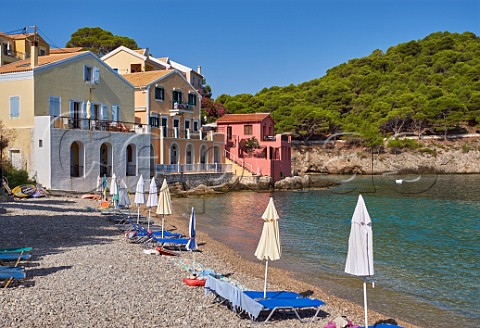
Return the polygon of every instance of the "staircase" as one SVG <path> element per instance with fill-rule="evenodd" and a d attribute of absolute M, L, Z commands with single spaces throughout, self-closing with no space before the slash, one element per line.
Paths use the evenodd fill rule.
<path fill-rule="evenodd" d="M 235 156 L 226 150 L 225 151 L 225 158 L 226 164 L 232 164 L 232 169 L 233 173 L 237 176 L 255 176 L 259 175 L 255 173 L 259 169 L 255 170 L 253 166 L 245 161 L 235 157 Z"/>

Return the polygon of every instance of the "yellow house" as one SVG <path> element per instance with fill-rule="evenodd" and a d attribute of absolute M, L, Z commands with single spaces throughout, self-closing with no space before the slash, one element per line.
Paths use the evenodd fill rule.
<path fill-rule="evenodd" d="M 186 79 L 182 73 L 176 70 L 155 70 L 157 71 L 142 72 L 123 75 L 125 79 L 135 86 L 135 114 L 137 123 L 149 125 L 151 140 L 151 152 L 152 158 L 151 167 L 155 168 L 157 173 L 194 172 L 220 172 L 222 169 L 224 146 L 223 136 L 219 136 L 212 131 L 208 132 L 201 131 L 200 105 L 201 101 L 201 96 Z"/>
<path fill-rule="evenodd" d="M 9 146 L 8 153 L 9 159 L 17 167 L 25 169 L 39 182 L 51 189 L 85 192 L 96 190 L 97 176 L 110 176 L 114 173 L 120 178 L 124 178 L 130 188 L 133 188 L 140 175 L 149 176 L 150 138 L 145 129 L 134 122 L 134 87 L 91 52 L 75 52 L 37 56 L 39 50 L 34 46 L 31 51 L 31 58 L 19 61 L 0 67 L 0 117 L 6 127 L 16 131 L 16 138 Z"/>
<path fill-rule="evenodd" d="M 202 87 L 203 77 L 200 73 L 167 58 L 154 58 L 147 49 L 134 50 L 121 46 L 101 58 L 115 71 L 123 75 L 136 88 L 135 95 L 135 117 L 137 122 L 149 126 L 151 137 L 151 166 L 157 173 L 174 172 L 219 172 L 225 169 L 224 162 L 224 138 L 211 131 L 205 131 L 201 124 L 201 97 L 197 90 Z"/>

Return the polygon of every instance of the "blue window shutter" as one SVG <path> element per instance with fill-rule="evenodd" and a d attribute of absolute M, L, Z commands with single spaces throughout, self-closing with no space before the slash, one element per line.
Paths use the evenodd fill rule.
<path fill-rule="evenodd" d="M 100 71 L 98 67 L 94 67 L 94 82 L 95 84 L 99 84 L 100 80 Z"/>
<path fill-rule="evenodd" d="M 89 81 L 88 70 L 88 66 L 86 65 L 84 65 L 84 81 Z"/>
<path fill-rule="evenodd" d="M 71 100 L 70 103 L 70 117 L 73 118 L 74 116 L 74 101 Z"/>
<path fill-rule="evenodd" d="M 49 115 L 55 117 L 61 116 L 60 115 L 60 98 L 58 97 L 50 97 L 49 100 Z"/>
<path fill-rule="evenodd" d="M 111 107 L 111 111 L 112 121 L 118 122 L 119 120 L 119 106 L 117 105 L 112 105 Z"/>
<path fill-rule="evenodd" d="M 107 109 L 107 105 L 102 105 L 101 119 L 104 120 L 108 120 Z"/>
<path fill-rule="evenodd" d="M 13 117 L 19 117 L 20 115 L 20 108 L 19 97 L 17 96 L 13 96 L 15 97 L 10 97 L 10 116 Z"/>
<path fill-rule="evenodd" d="M 82 129 L 87 129 L 88 127 L 88 120 L 86 118 L 86 102 L 84 102 L 82 103 L 81 118 L 81 125 Z"/>

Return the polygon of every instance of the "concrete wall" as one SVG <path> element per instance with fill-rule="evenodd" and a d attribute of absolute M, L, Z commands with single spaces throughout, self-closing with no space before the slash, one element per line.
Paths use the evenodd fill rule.
<path fill-rule="evenodd" d="M 178 182 L 185 183 L 188 188 L 194 188 L 201 184 L 212 187 L 215 186 L 219 186 L 230 181 L 234 177 L 233 173 L 200 173 L 198 174 L 176 174 L 164 175 L 158 174 L 156 177 L 156 182 L 159 187 L 162 183 L 164 178 L 166 178 L 168 184 L 176 183 Z"/>
<path fill-rule="evenodd" d="M 111 145 L 112 169 L 119 179 L 124 179 L 130 189 L 134 189 L 141 173 L 147 180 L 150 175 L 149 167 L 150 143 L 148 134 L 141 134 L 118 132 L 58 129 L 49 127 L 49 117 L 37 117 L 34 136 L 35 140 L 32 140 L 34 162 L 36 166 L 38 181 L 48 188 L 55 190 L 62 190 L 80 192 L 88 192 L 95 191 L 97 178 L 100 173 L 100 146 L 105 143 Z M 70 150 L 73 142 L 80 143 L 83 149 L 80 163 L 83 167 L 83 173 L 81 177 L 70 177 L 70 170 L 71 163 Z M 128 145 L 134 145 L 136 152 L 136 158 L 137 176 L 126 176 L 126 149 Z M 43 138 L 43 147 L 38 147 L 40 141 L 36 138 Z M 50 163 L 47 162 L 50 157 Z"/>

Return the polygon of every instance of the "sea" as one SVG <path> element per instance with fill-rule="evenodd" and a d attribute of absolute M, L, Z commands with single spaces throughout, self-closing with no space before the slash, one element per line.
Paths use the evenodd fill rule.
<path fill-rule="evenodd" d="M 331 176 L 317 175 L 314 179 L 327 179 L 340 183 L 335 187 L 323 190 L 308 190 L 265 192 L 234 192 L 205 197 L 175 199 L 176 208 L 186 216 L 193 205 L 197 216 L 197 230 L 203 230 L 215 239 L 229 246 L 251 261 L 259 261 L 253 256 L 261 233 L 263 221 L 261 217 L 271 196 L 280 217 L 279 223 L 282 255 L 279 261 L 270 261 L 268 265 L 291 271 L 297 279 L 319 286 L 327 292 L 363 305 L 363 279 L 344 273 L 352 215 L 359 195 L 363 197 L 372 220 L 375 276 L 367 284 L 368 306 L 390 318 L 400 319 L 424 327 L 480 327 L 480 175 L 425 175 Z"/>

